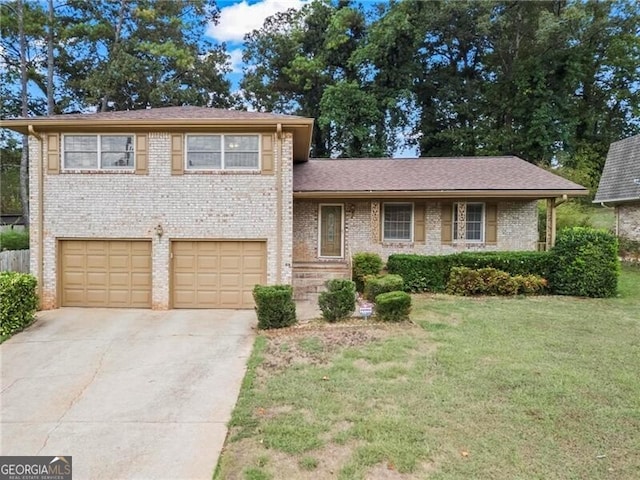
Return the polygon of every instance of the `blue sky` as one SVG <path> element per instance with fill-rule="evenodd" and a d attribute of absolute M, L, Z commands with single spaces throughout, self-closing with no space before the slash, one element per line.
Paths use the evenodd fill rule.
<path fill-rule="evenodd" d="M 262 26 L 266 18 L 278 12 L 293 8 L 299 8 L 310 0 L 218 0 L 217 4 L 221 12 L 218 25 L 209 25 L 206 32 L 207 36 L 219 42 L 225 42 L 231 58 L 232 72 L 229 77 L 233 84 L 232 88 L 236 89 L 241 78 L 243 39 L 244 35 Z"/>

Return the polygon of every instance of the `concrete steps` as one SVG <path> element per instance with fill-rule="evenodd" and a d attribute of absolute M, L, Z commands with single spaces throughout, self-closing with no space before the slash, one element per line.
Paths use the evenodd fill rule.
<path fill-rule="evenodd" d="M 342 278 L 351 279 L 351 271 L 349 265 L 345 262 L 306 262 L 304 263 L 294 263 L 293 268 L 293 276 L 294 298 L 297 301 L 302 301 L 317 302 L 317 298 L 320 292 L 324 291 L 324 284 L 328 279 Z"/>

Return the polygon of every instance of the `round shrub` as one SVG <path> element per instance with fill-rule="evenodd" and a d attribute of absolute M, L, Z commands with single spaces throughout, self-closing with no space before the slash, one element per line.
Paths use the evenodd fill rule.
<path fill-rule="evenodd" d="M 551 251 L 553 265 L 549 280 L 552 292 L 557 294 L 590 297 L 611 297 L 616 294 L 620 263 L 618 256 L 618 242 L 616 237 L 608 231 L 584 227 L 575 227 L 560 231 L 555 245 Z"/>
<path fill-rule="evenodd" d="M 390 274 L 389 275 L 377 276 L 369 276 L 364 278 L 364 297 L 372 303 L 379 294 L 390 292 L 403 290 L 404 286 L 404 281 L 400 275 Z"/>
<path fill-rule="evenodd" d="M 323 318 L 329 322 L 333 322 L 347 318 L 355 311 L 356 303 L 356 287 L 353 281 L 345 279 L 333 279 L 325 282 L 326 291 L 321 293 L 319 297 L 318 304 L 322 312 Z"/>
<path fill-rule="evenodd" d="M 288 285 L 276 285 L 268 286 L 256 285 L 253 290 L 253 295 L 256 305 L 256 310 L 258 321 L 258 328 L 262 329 L 281 328 L 290 326 L 296 323 L 296 312 L 292 286 Z"/>
<path fill-rule="evenodd" d="M 36 293 L 37 279 L 32 275 L 13 272 L 0 272 L 0 335 L 10 335 L 23 329 L 33 321 L 38 304 L 38 298 Z"/>
<path fill-rule="evenodd" d="M 376 318 L 383 321 L 394 322 L 404 321 L 409 319 L 409 315 L 411 308 L 411 297 L 408 293 L 401 291 L 394 291 L 392 292 L 382 293 L 375 298 L 375 304 Z"/>
<path fill-rule="evenodd" d="M 352 277 L 356 284 L 356 288 L 358 292 L 362 292 L 364 288 L 364 277 L 372 275 L 378 275 L 382 268 L 383 262 L 380 256 L 376 253 L 362 252 L 354 254 L 352 261 Z"/>

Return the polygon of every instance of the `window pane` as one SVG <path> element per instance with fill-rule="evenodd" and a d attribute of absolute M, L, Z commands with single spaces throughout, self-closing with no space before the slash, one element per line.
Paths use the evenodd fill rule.
<path fill-rule="evenodd" d="M 259 164 L 258 153 L 225 152 L 225 168 L 234 169 L 257 169 Z"/>
<path fill-rule="evenodd" d="M 225 153 L 236 152 L 259 152 L 259 143 L 257 135 L 225 135 Z"/>
<path fill-rule="evenodd" d="M 221 153 L 214 153 L 198 152 L 196 153 L 187 153 L 188 157 L 187 164 L 188 168 L 205 169 L 221 169 Z"/>
<path fill-rule="evenodd" d="M 98 157 L 97 152 L 97 135 L 64 135 L 64 167 L 72 169 L 98 169 L 97 161 Z"/>
<path fill-rule="evenodd" d="M 95 135 L 88 136 L 72 135 L 65 135 L 64 140 L 64 144 L 65 152 L 97 152 L 97 136 Z"/>
<path fill-rule="evenodd" d="M 74 169 L 98 169 L 97 160 L 97 152 L 65 152 L 64 164 L 65 168 Z"/>
<path fill-rule="evenodd" d="M 198 136 L 189 135 L 187 138 L 187 152 L 221 152 L 221 141 L 219 135 L 208 135 Z"/>
<path fill-rule="evenodd" d="M 384 240 L 397 240 L 410 241 L 411 237 L 412 205 L 394 205 L 386 204 L 384 207 L 384 212 L 383 235 Z"/>
<path fill-rule="evenodd" d="M 133 141 L 133 136 L 109 136 L 100 136 L 101 160 L 101 168 L 134 168 Z"/>

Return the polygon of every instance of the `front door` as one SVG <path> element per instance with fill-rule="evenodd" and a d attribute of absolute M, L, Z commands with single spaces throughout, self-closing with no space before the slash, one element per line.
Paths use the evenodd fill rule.
<path fill-rule="evenodd" d="M 342 257 L 342 241 L 343 205 L 320 205 L 320 257 Z"/>

